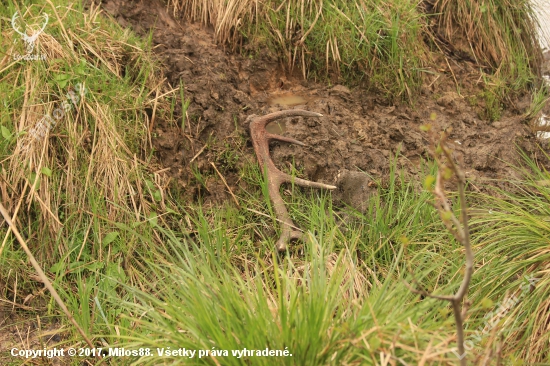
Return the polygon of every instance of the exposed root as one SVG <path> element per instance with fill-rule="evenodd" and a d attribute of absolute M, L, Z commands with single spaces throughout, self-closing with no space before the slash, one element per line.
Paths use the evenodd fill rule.
<path fill-rule="evenodd" d="M 269 154 L 269 140 L 277 140 L 296 144 L 302 146 L 306 145 L 295 139 L 270 133 L 266 131 L 267 124 L 280 118 L 297 116 L 312 117 L 321 117 L 323 114 L 301 110 L 285 110 L 262 116 L 250 116 L 250 132 L 255 152 L 261 168 L 267 174 L 268 189 L 269 195 L 273 204 L 277 218 L 281 223 L 282 227 L 281 235 L 276 243 L 276 247 L 278 251 L 285 251 L 291 239 L 302 239 L 303 235 L 301 231 L 297 230 L 289 215 L 279 191 L 281 183 L 293 183 L 303 187 L 331 189 L 335 189 L 335 186 L 309 181 L 291 176 L 279 170 L 273 162 Z"/>

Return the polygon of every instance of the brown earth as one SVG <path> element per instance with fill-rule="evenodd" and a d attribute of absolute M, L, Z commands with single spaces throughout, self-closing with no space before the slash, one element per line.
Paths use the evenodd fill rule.
<path fill-rule="evenodd" d="M 475 66 L 469 61 L 449 59 L 452 75 L 443 59 L 441 69 L 431 70 L 436 75 L 428 75 L 421 93 L 413 107 L 404 103 L 392 105 L 372 91 L 356 88 L 351 90 L 342 85 L 329 86 L 317 83 L 286 73 L 268 50 L 261 50 L 259 58 L 251 59 L 229 51 L 214 42 L 213 31 L 172 17 L 160 3 L 146 1 L 105 0 L 103 9 L 125 27 L 130 26 L 143 37 L 152 30 L 154 51 L 162 61 L 167 82 L 177 87 L 181 80 L 185 86 L 185 96 L 192 99 L 187 113 L 190 118 L 183 135 L 180 127 L 166 121 L 156 120 L 153 143 L 160 163 L 191 197 L 201 195 L 208 202 L 230 199 L 227 190 L 214 171 L 211 161 L 217 166 L 232 189 L 243 188 L 239 178 L 239 170 L 245 162 L 255 160 L 244 122 L 250 114 L 261 115 L 288 108 L 298 108 L 321 113 L 325 116 L 318 119 L 291 118 L 272 127 L 273 131 L 301 140 L 307 147 L 278 143 L 272 145 L 272 158 L 278 167 L 287 167 L 291 164 L 308 179 L 337 185 L 339 189 L 332 197 L 338 202 L 341 198 L 347 203 L 359 202 L 367 196 L 370 184 L 366 175 L 354 173 L 364 171 L 377 180 L 387 173 L 391 157 L 400 150 L 399 165 L 414 174 L 422 157 L 427 155 L 428 137 L 419 130 L 420 124 L 431 123 L 438 129 L 453 129 L 450 137 L 455 143 L 456 154 L 463 157 L 467 177 L 476 187 L 482 187 L 487 179 L 513 177 L 516 173 L 505 163 L 517 161 L 516 145 L 531 153 L 536 153 L 536 139 L 522 116 L 531 101 L 527 95 L 506 108 L 501 119 L 493 123 L 480 119 L 475 96 L 481 91 Z M 190 161 L 207 178 L 203 188 L 196 182 L 190 168 Z M 452 74 L 461 81 L 462 89 L 458 95 Z M 429 119 L 434 112 L 436 117 L 435 122 Z M 175 112 L 181 114 L 181 106 Z"/>

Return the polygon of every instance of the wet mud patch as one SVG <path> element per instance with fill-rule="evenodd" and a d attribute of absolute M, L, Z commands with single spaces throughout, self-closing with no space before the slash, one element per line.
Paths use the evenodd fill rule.
<path fill-rule="evenodd" d="M 186 97 L 191 100 L 187 113 L 188 121 L 183 132 L 177 123 L 164 120 L 155 121 L 153 142 L 159 164 L 167 170 L 183 193 L 191 199 L 201 196 L 205 202 L 217 202 L 230 199 L 228 191 L 215 171 L 214 166 L 221 172 L 230 188 L 235 191 L 248 188 L 240 176 L 243 165 L 256 162 L 245 124 L 248 115 L 261 115 L 285 109 L 299 108 L 324 114 L 321 118 L 288 118 L 269 125 L 270 131 L 297 139 L 305 143 L 305 147 L 279 142 L 272 143 L 271 154 L 276 165 L 283 169 L 292 164 L 303 178 L 338 185 L 339 189 L 333 196 L 337 202 L 348 203 L 368 198 L 374 180 L 383 181 L 387 175 L 392 157 L 399 153 L 399 166 L 414 176 L 418 171 L 421 158 L 427 156 L 428 140 L 418 127 L 429 122 L 438 130 L 451 130 L 450 140 L 454 142 L 456 156 L 463 159 L 467 178 L 480 189 L 493 178 L 513 178 L 517 173 L 506 163 L 520 161 L 515 146 L 537 155 L 537 141 L 531 128 L 525 123 L 523 115 L 530 102 L 529 95 L 505 109 L 500 120 L 492 123 L 482 119 L 475 105 L 475 95 L 481 90 L 474 77 L 475 66 L 468 60 L 452 60 L 450 73 L 443 59 L 442 67 L 427 76 L 421 93 L 413 106 L 404 104 L 390 105 L 381 95 L 358 88 L 351 90 L 342 85 L 328 86 L 303 79 L 285 72 L 270 50 L 261 50 L 253 60 L 231 52 L 214 42 L 213 31 L 171 16 L 160 1 L 105 0 L 102 8 L 122 25 L 131 27 L 139 34 L 146 37 L 151 31 L 154 51 L 162 61 L 167 82 L 172 87 L 184 84 Z M 452 76 L 460 78 L 463 87 L 459 96 Z M 181 120 L 181 104 L 174 109 L 175 120 Z M 365 193 L 360 198 L 351 193 L 354 187 Z"/>

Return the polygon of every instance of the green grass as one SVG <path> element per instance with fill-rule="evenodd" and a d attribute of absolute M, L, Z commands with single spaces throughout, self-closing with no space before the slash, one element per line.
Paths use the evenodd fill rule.
<path fill-rule="evenodd" d="M 125 213 L 121 208 L 128 207 L 130 191 L 142 191 L 137 188 L 149 173 L 135 162 L 142 157 L 149 138 L 145 121 L 140 111 L 147 102 L 148 87 L 154 80 L 154 67 L 149 54 L 129 45 L 138 41 L 130 33 L 99 17 L 97 13 L 91 14 L 85 22 L 77 5 L 65 8 L 60 22 L 52 15 L 59 11 L 46 6 L 29 6 L 29 17 L 46 12 L 51 14 L 46 35 L 59 35 L 59 41 L 44 37 L 36 47 L 36 51 L 49 55 L 48 62 L 18 62 L 3 66 L 0 76 L 0 89 L 7 97 L 6 109 L 2 109 L 4 135 L 1 143 L 2 169 L 11 188 L 9 194 L 16 202 L 29 192 L 29 184 L 36 182 L 36 193 L 18 214 L 21 224 L 32 218 L 31 226 L 21 225 L 25 235 L 40 245 L 35 246 L 40 258 L 50 265 L 68 254 L 78 242 L 86 251 L 92 242 L 91 250 L 74 256 L 93 258 L 101 251 L 97 245 L 108 229 L 94 219 L 101 216 L 122 218 Z M 50 115 L 67 100 L 67 96 L 78 84 L 87 90 L 86 95 L 47 132 L 48 136 L 37 140 L 29 134 L 45 115 Z M 2 54 L 14 53 L 13 31 L 9 22 L 3 22 Z M 59 46 L 57 42 L 65 44 L 76 41 L 61 37 L 61 26 L 79 30 L 80 46 L 73 49 Z M 19 8 L 12 7 L 2 8 L 2 19 L 10 19 L 10 14 Z M 150 202 L 140 208 L 145 215 L 150 209 Z M 105 50 L 96 58 L 94 47 Z M 135 214 L 125 218 L 133 221 Z M 120 63 L 125 57 L 127 64 Z"/>
<path fill-rule="evenodd" d="M 433 62 L 440 58 L 443 48 L 458 51 L 456 56 L 446 53 L 445 58 L 460 57 L 461 52 L 475 62 L 475 68 L 479 69 L 480 77 L 491 80 L 481 85 L 483 92 L 480 96 L 486 101 L 485 118 L 492 120 L 500 117 L 500 104 L 508 104 L 515 98 L 529 91 L 538 81 L 542 55 L 537 41 L 536 22 L 531 2 L 526 0 L 437 1 L 432 11 L 424 12 L 424 7 L 431 8 L 428 4 L 410 0 L 363 0 L 351 1 L 331 0 L 313 1 L 297 0 L 260 2 L 249 0 L 204 0 L 190 1 L 170 0 L 169 7 L 185 17 L 213 27 L 217 40 L 254 57 L 265 57 L 261 50 L 281 60 L 289 70 L 299 69 L 305 78 L 367 86 L 388 99 L 415 102 L 426 74 L 439 74 L 442 66 Z M 452 70 L 447 69 L 448 76 L 452 76 L 459 89 L 458 81 Z"/>
<path fill-rule="evenodd" d="M 545 274 L 548 270 L 549 256 L 548 247 L 550 243 L 550 188 L 550 173 L 538 168 L 535 162 L 524 155 L 526 166 L 518 170 L 523 180 L 508 182 L 514 187 L 513 192 L 501 190 L 496 191 L 504 198 L 496 200 L 492 197 L 486 196 L 482 204 L 490 209 L 490 213 L 472 220 L 472 224 L 479 229 L 478 260 L 485 265 L 478 270 L 478 280 L 475 288 L 479 291 L 479 295 L 490 299 L 495 302 L 504 302 L 506 297 L 515 296 L 519 302 L 507 314 L 507 321 L 500 331 L 506 350 L 520 351 L 518 355 L 520 359 L 543 363 L 548 361 L 548 355 L 543 356 L 543 349 L 547 349 L 550 342 L 550 334 L 547 329 L 547 315 L 538 315 L 545 312 L 549 304 L 549 285 L 548 278 Z M 531 283 L 525 280 L 532 277 Z"/>
<path fill-rule="evenodd" d="M 423 17 L 417 10 L 415 2 L 406 1 L 370 1 L 366 2 L 322 1 L 322 17 L 314 22 L 320 9 L 310 6 L 305 12 L 302 1 L 292 1 L 279 12 L 268 10 L 268 20 L 262 36 L 275 38 L 267 42 L 283 56 L 289 68 L 302 65 L 303 72 L 315 78 L 322 79 L 329 77 L 329 73 L 337 72 L 350 84 L 361 82 L 383 92 L 388 97 L 399 97 L 413 99 L 420 85 L 422 69 L 425 57 L 421 39 L 421 34 L 423 27 Z M 289 33 L 288 17 L 300 29 L 298 35 Z M 296 38 L 304 34 L 311 29 L 302 46 L 296 44 Z M 273 9 L 279 5 L 274 1 L 268 8 Z M 281 35 L 287 36 L 283 41 Z"/>
<path fill-rule="evenodd" d="M 438 355 L 429 360 L 435 364 L 453 364 L 454 321 L 448 304 L 414 295 L 406 285 L 416 280 L 424 287 L 438 294 L 450 294 L 460 285 L 464 254 L 444 229 L 429 202 L 430 194 L 409 183 L 394 170 L 387 186 L 381 188 L 366 214 L 331 207 L 330 198 L 317 192 L 295 191 L 288 203 L 295 222 L 310 232 L 308 241 L 293 247 L 289 256 L 275 258 L 271 250 L 274 238 L 263 234 L 271 223 L 254 220 L 248 208 L 265 211 L 260 194 L 241 200 L 241 211 L 230 205 L 210 210 L 194 207 L 180 208 L 181 216 L 190 218 L 181 227 L 171 230 L 156 227 L 163 244 L 140 236 L 142 249 L 135 258 L 137 271 L 132 285 L 115 273 L 99 276 L 119 290 L 100 289 L 93 300 L 105 313 L 118 315 L 98 318 L 92 332 L 113 347 L 132 349 L 147 348 L 156 356 L 128 359 L 139 364 L 168 364 L 183 362 L 178 356 L 158 356 L 157 349 L 197 349 L 194 362 L 200 364 L 343 364 L 347 363 L 376 364 L 382 352 L 409 364 L 416 364 L 427 348 Z M 544 225 L 548 203 L 537 191 L 528 207 L 536 207 L 543 226 L 532 233 L 522 225 L 510 225 L 503 218 L 493 219 L 494 212 L 472 220 L 476 265 L 469 301 L 471 314 L 466 323 L 466 339 L 476 347 L 467 354 L 471 361 L 479 360 L 486 352 L 495 352 L 499 344 L 492 331 L 510 341 L 510 348 L 505 347 L 507 360 L 548 361 L 542 345 L 549 341 L 541 320 L 530 315 L 547 305 L 547 287 L 541 275 L 547 268 L 548 227 Z M 507 322 L 484 331 L 485 317 L 501 308 L 513 292 L 521 301 L 504 314 Z M 503 205 L 516 214 L 508 217 L 515 223 L 523 223 L 520 196 L 510 194 L 507 199 L 489 198 L 491 207 Z M 232 350 L 262 350 L 288 350 L 294 356 L 275 358 L 250 356 L 242 358 L 232 355 Z M 532 291 L 521 293 L 525 286 L 524 276 L 536 278 Z M 469 199 L 477 203 L 477 212 L 488 206 L 483 197 L 473 196 Z M 198 350 L 221 351 L 217 356 L 205 355 L 198 360 Z M 121 235 L 131 237 L 140 235 L 129 228 L 121 228 Z M 531 246 L 517 244 L 516 230 L 521 230 L 524 241 Z M 262 180 L 259 172 L 253 170 L 248 180 Z M 521 336 L 521 329 L 531 330 L 530 336 Z M 528 181 L 517 185 L 533 188 Z"/>
<path fill-rule="evenodd" d="M 356 213 L 357 226 L 364 230 L 349 227 L 335 216 L 328 197 L 312 193 L 295 191 L 290 207 L 298 222 L 308 228 L 310 240 L 300 246 L 290 258 L 272 257 L 273 239 L 244 240 L 263 228 L 258 222 L 246 228 L 241 219 L 227 219 L 236 215 L 246 215 L 246 206 L 237 214 L 231 206 L 209 212 L 195 209 L 185 211 L 191 218 L 192 228 L 182 227 L 176 231 L 159 230 L 164 239 L 164 247 L 152 242 L 143 242 L 148 247 L 141 261 L 147 265 L 139 286 L 147 290 L 141 291 L 135 287 L 125 286 L 124 297 L 132 300 L 124 302 L 118 297 L 107 297 L 105 308 L 117 306 L 125 313 L 119 320 L 131 323 L 130 329 L 124 329 L 118 324 L 105 324 L 104 329 L 116 326 L 124 336 L 114 341 L 111 347 L 156 348 L 184 348 L 198 350 L 227 350 L 229 356 L 217 359 L 220 364 L 274 364 L 340 364 L 359 360 L 373 364 L 380 351 L 395 341 L 394 335 L 403 327 L 408 328 L 422 320 L 439 316 L 431 300 L 421 302 L 405 286 L 401 279 L 411 279 L 405 267 L 403 246 L 390 236 L 380 241 L 384 234 L 375 229 L 367 229 L 369 218 Z M 245 360 L 231 356 L 231 350 L 254 349 L 288 350 L 294 356 L 285 358 L 249 357 Z M 412 207 L 427 206 L 422 197 L 416 197 L 405 189 L 403 195 L 390 188 L 388 196 L 396 195 L 395 199 L 408 203 L 417 198 Z M 440 324 L 434 323 L 419 334 L 417 340 L 427 341 L 429 337 L 439 337 Z M 380 213 L 381 219 L 395 209 L 391 200 Z M 376 239 L 373 243 L 364 242 L 360 236 L 368 230 Z M 394 354 L 405 359 L 414 359 L 415 355 L 397 349 Z M 159 358 L 144 357 L 139 364 L 159 364 Z M 414 342 L 408 333 L 398 340 L 414 348 Z M 165 357 L 162 362 L 171 363 L 179 358 Z M 395 236 L 410 230 L 396 228 Z M 196 362 L 210 363 L 213 358 L 207 357 Z M 378 259 L 382 251 L 387 262 Z M 390 300 L 392 304 L 392 310 L 386 305 Z M 366 252 L 365 246 L 375 247 Z M 429 215 L 430 222 L 437 218 Z M 452 321 L 449 330 L 452 334 Z"/>
<path fill-rule="evenodd" d="M 439 37 L 442 37 L 454 47 L 467 55 L 470 59 L 475 61 L 483 80 L 481 96 L 485 101 L 482 117 L 493 122 L 501 117 L 502 105 L 512 104 L 514 99 L 529 92 L 540 83 L 540 71 L 542 55 L 537 38 L 537 17 L 535 16 L 532 2 L 525 0 L 500 0 L 466 1 L 445 0 L 436 2 L 434 12 L 434 21 L 437 25 Z"/>
<path fill-rule="evenodd" d="M 422 81 L 422 73 L 426 71 L 428 60 L 428 50 L 422 39 L 426 21 L 423 13 L 419 11 L 417 2 L 408 0 L 377 0 L 350 2 L 335 0 L 325 0 L 317 2 L 308 2 L 301 0 L 256 2 L 247 0 L 237 0 L 226 2 L 214 0 L 192 2 L 170 1 L 170 6 L 188 18 L 214 26 L 217 39 L 223 43 L 229 43 L 235 50 L 241 44 L 240 50 L 254 58 L 259 56 L 258 49 L 265 49 L 284 63 L 289 70 L 300 69 L 305 77 L 328 82 L 336 74 L 342 77 L 345 82 L 351 85 L 365 85 L 382 93 L 385 97 L 396 100 L 414 100 Z"/>
<path fill-rule="evenodd" d="M 92 334 L 94 321 L 99 314 L 95 305 L 80 300 L 110 285 L 100 282 L 100 275 L 133 276 L 133 267 L 120 265 L 132 262 L 133 253 L 139 245 L 138 237 L 122 236 L 114 222 L 132 225 L 145 236 L 154 235 L 151 231 L 142 229 L 158 206 L 156 190 L 145 183 L 155 181 L 148 159 L 148 124 L 143 111 L 149 100 L 148 94 L 157 83 L 157 65 L 152 62 L 148 44 L 99 15 L 98 11 L 84 13 L 80 4 L 36 4 L 26 1 L 0 8 L 0 54 L 5 55 L 0 66 L 0 93 L 5 96 L 1 112 L 2 134 L 0 138 L 0 170 L 2 174 L 2 204 L 16 217 L 15 222 L 36 257 L 84 329 Z M 27 317 L 59 318 L 59 309 L 49 295 L 44 296 L 43 286 L 36 278 L 18 244 L 4 225 L 0 229 L 0 297 L 34 310 L 22 313 Z M 49 23 L 37 41 L 34 52 L 47 54 L 47 62 L 37 61 L 13 62 L 11 58 L 22 42 L 12 29 L 11 18 L 15 10 L 24 15 L 25 20 L 41 19 L 42 12 L 50 15 Z M 79 84 L 88 91 L 41 139 L 33 138 L 29 133 L 47 115 L 63 104 Z M 79 342 L 77 334 L 67 322 L 58 331 L 71 342 Z M 2 326 L 14 330 L 10 318 Z M 161 100 L 158 108 L 167 111 L 166 102 Z M 5 360 L 5 348 L 1 347 L 0 359 Z M 2 311 L 7 303 L 1 302 Z M 117 310 L 110 309 L 108 315 Z"/>

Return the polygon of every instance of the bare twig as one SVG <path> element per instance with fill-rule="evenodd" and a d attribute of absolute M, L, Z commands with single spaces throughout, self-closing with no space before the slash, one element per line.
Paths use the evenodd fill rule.
<path fill-rule="evenodd" d="M 11 217 L 0 201 L 0 212 L 4 219 L 11 229 L 28 257 L 32 265 L 35 269 L 38 275 L 57 303 L 68 318 L 70 322 L 74 325 L 85 341 L 90 348 L 95 348 L 93 344 L 84 331 L 76 321 L 49 280 L 36 260 L 19 232 L 17 228 L 11 220 Z M 99 354 L 96 357 L 101 358 Z"/>
<path fill-rule="evenodd" d="M 231 189 L 228 185 L 225 179 L 221 173 L 219 171 L 216 166 L 213 162 L 209 163 L 212 165 L 216 172 L 222 180 L 224 184 L 228 190 L 234 201 L 237 207 L 240 208 L 239 202 Z"/>
<path fill-rule="evenodd" d="M 190 165 L 204 150 L 208 145 L 209 144 L 205 144 L 195 155 L 189 162 L 188 164 Z"/>
<path fill-rule="evenodd" d="M 295 227 L 285 206 L 279 191 L 281 183 L 294 183 L 300 186 L 306 187 L 328 189 L 335 189 L 335 186 L 310 181 L 290 176 L 277 168 L 271 159 L 269 152 L 269 140 L 277 140 L 296 144 L 302 146 L 306 146 L 301 142 L 292 138 L 269 133 L 265 129 L 268 123 L 281 118 L 294 116 L 315 117 L 321 117 L 322 115 L 318 113 L 301 110 L 285 110 L 262 116 L 249 116 L 251 137 L 256 155 L 263 172 L 266 174 L 269 194 L 278 220 L 282 223 L 281 235 L 276 244 L 277 251 L 285 251 L 290 240 L 293 239 L 302 239 L 303 233 L 292 228 Z"/>
<path fill-rule="evenodd" d="M 462 303 L 467 293 L 473 270 L 473 264 L 474 258 L 471 246 L 469 233 L 467 205 L 465 195 L 465 186 L 466 182 L 464 173 L 454 161 L 451 150 L 446 146 L 447 138 L 447 133 L 443 132 L 439 141 L 438 147 L 433 149 L 433 155 L 438 165 L 438 170 L 434 188 L 432 192 L 435 198 L 435 205 L 445 226 L 458 242 L 462 244 L 465 250 L 465 270 L 463 279 L 460 287 L 454 295 L 450 296 L 439 296 L 429 293 L 422 289 L 415 289 L 409 286 L 412 291 L 421 295 L 450 302 L 452 306 L 455 319 L 457 332 L 458 354 L 462 366 L 467 365 L 466 353 L 464 347 L 464 334 L 463 325 L 465 313 L 462 309 Z M 454 215 L 450 206 L 449 201 L 445 194 L 444 185 L 453 175 L 457 177 L 457 181 L 461 210 L 461 221 Z M 445 157 L 445 163 L 440 159 Z"/>

